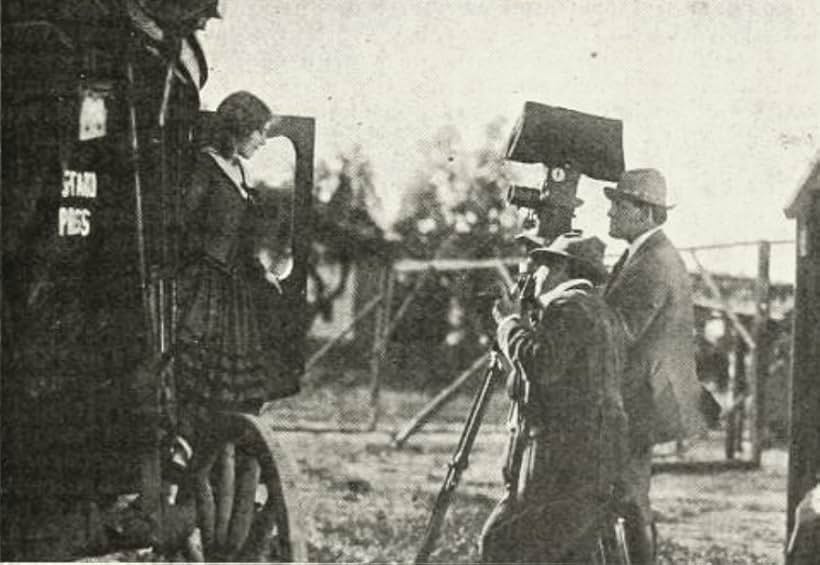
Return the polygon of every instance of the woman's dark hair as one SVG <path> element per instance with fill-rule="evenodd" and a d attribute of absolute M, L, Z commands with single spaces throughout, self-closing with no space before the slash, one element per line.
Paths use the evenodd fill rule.
<path fill-rule="evenodd" d="M 221 102 L 216 111 L 217 122 L 214 138 L 214 147 L 223 157 L 230 158 L 233 154 L 239 141 L 249 136 L 253 131 L 262 129 L 272 118 L 272 113 L 266 104 L 254 95 L 246 91 L 238 91 L 228 96 Z"/>

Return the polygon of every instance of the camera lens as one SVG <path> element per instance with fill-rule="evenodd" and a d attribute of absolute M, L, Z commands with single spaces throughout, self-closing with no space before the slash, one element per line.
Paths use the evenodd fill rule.
<path fill-rule="evenodd" d="M 538 206 L 541 200 L 541 193 L 539 189 L 528 187 L 515 185 L 511 185 L 508 190 L 507 197 L 508 203 L 519 207 L 534 208 Z"/>

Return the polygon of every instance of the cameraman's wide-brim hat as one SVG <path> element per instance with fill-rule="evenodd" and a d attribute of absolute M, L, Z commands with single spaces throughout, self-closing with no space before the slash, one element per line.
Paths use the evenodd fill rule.
<path fill-rule="evenodd" d="M 610 199 L 629 199 L 668 209 L 675 207 L 667 203 L 667 189 L 665 179 L 661 173 L 655 169 L 634 169 L 625 171 L 615 187 L 604 187 L 604 193 Z"/>
<path fill-rule="evenodd" d="M 585 237 L 575 231 L 558 236 L 549 246 L 536 248 L 529 253 L 533 260 L 542 260 L 547 261 L 552 258 L 560 258 L 568 260 L 579 274 L 596 284 L 604 282 L 608 276 L 608 272 L 603 262 L 605 246 L 604 242 L 595 236 Z"/>
<path fill-rule="evenodd" d="M 531 248 L 544 247 L 546 243 L 546 238 L 538 234 L 537 228 L 526 230 L 521 232 L 514 237 L 514 241 L 527 246 L 527 248 Z"/>

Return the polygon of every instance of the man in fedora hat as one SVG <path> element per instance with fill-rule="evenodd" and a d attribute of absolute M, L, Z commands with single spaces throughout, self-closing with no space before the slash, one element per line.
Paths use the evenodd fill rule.
<path fill-rule="evenodd" d="M 636 169 L 625 171 L 616 186 L 603 189 L 611 204 L 608 214 L 610 221 L 609 236 L 627 241 L 629 248 L 615 265 L 605 288 L 604 297 L 618 321 L 627 341 L 627 357 L 623 381 L 623 400 L 629 420 L 630 455 L 625 477 L 630 502 L 626 513 L 628 538 L 633 564 L 653 563 L 655 558 L 655 531 L 649 502 L 652 444 L 682 439 L 705 429 L 705 421 L 698 408 L 701 390 L 695 371 L 693 328 L 693 303 L 690 279 L 681 257 L 662 230 L 670 206 L 667 202 L 665 178 L 656 169 Z"/>
<path fill-rule="evenodd" d="M 481 535 L 481 555 L 484 562 L 534 562 L 597 563 L 601 540 L 613 531 L 615 505 L 621 493 L 620 475 L 626 455 L 626 419 L 620 395 L 620 378 L 625 351 L 616 321 L 594 287 L 606 280 L 607 273 L 602 263 L 604 244 L 596 237 L 583 237 L 577 232 L 559 236 L 551 245 L 534 249 L 530 254 L 534 264 L 536 313 L 522 317 L 521 304 L 505 294 L 496 303 L 492 314 L 497 324 L 497 344 L 503 355 L 520 371 L 512 373 L 506 390 L 524 412 L 528 427 L 518 473 L 507 467 L 508 492 L 489 517 Z"/>

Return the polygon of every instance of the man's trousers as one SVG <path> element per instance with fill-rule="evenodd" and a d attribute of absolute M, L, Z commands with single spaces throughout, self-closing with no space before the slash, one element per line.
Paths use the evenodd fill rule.
<path fill-rule="evenodd" d="M 624 480 L 626 495 L 622 509 L 632 565 L 651 565 L 655 563 L 656 553 L 656 538 L 654 521 L 651 508 L 649 495 L 651 478 L 652 452 L 652 446 L 647 444 L 639 447 L 632 446 L 624 473 Z"/>

